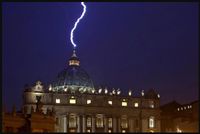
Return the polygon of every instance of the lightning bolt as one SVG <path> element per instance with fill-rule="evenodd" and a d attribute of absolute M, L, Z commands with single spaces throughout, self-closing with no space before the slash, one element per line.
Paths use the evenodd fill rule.
<path fill-rule="evenodd" d="M 82 18 L 84 17 L 86 10 L 86 6 L 83 1 L 82 3 L 81 1 L 81 5 L 83 6 L 83 11 L 81 15 L 77 20 L 74 25 L 73 30 L 72 28 L 71 32 L 70 36 L 71 34 L 70 38 L 71 42 L 74 47 L 75 50 L 76 45 L 73 40 L 73 35 L 75 28 L 76 30 L 77 25 Z"/>

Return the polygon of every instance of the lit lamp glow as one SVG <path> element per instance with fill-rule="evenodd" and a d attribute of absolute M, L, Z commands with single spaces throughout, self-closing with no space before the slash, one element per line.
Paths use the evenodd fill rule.
<path fill-rule="evenodd" d="M 182 130 L 177 127 L 177 133 L 182 133 Z"/>
<path fill-rule="evenodd" d="M 95 93 L 95 90 L 92 90 L 92 93 Z"/>
<path fill-rule="evenodd" d="M 117 95 L 119 95 L 121 92 L 119 88 L 117 91 Z"/>
<path fill-rule="evenodd" d="M 157 97 L 160 98 L 160 95 L 158 93 Z"/>
<path fill-rule="evenodd" d="M 98 90 L 99 94 L 103 91 L 102 90 L 101 88 Z"/>
<path fill-rule="evenodd" d="M 141 95 L 144 96 L 144 90 L 142 90 Z"/>
<path fill-rule="evenodd" d="M 115 89 L 113 89 L 112 94 L 115 94 Z"/>
<path fill-rule="evenodd" d="M 107 88 L 106 90 L 105 88 L 105 94 L 109 93 L 108 92 Z"/>
<path fill-rule="evenodd" d="M 52 89 L 51 83 L 49 86 L 49 91 L 53 90 Z"/>
<path fill-rule="evenodd" d="M 130 97 L 132 95 L 132 91 L 130 89 L 128 94 L 129 94 Z"/>

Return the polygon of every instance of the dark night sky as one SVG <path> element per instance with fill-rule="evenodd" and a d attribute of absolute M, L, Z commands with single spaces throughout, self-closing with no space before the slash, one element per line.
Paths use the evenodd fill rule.
<path fill-rule="evenodd" d="M 119 88 L 125 92 L 129 89 L 133 89 L 136 92 L 140 92 L 143 88 L 145 91 L 153 87 L 161 96 L 161 105 L 170 101 L 175 100 L 181 103 L 188 103 L 198 99 L 198 32 L 198 3 L 166 3 L 86 3 L 87 7 L 87 12 L 75 31 L 74 38 L 78 46 L 77 53 L 81 61 L 81 65 L 88 73 L 97 87 L 103 85 L 114 88 Z M 25 83 L 32 85 L 36 80 L 40 80 L 46 85 L 53 81 L 59 72 L 65 68 L 72 53 L 72 46 L 70 42 L 70 32 L 76 19 L 80 16 L 82 9 L 81 3 L 65 3 L 61 2 L 45 3 L 27 3 L 2 3 L 3 35 L 3 102 L 9 110 L 15 103 L 19 109 L 22 104 L 22 94 Z"/>

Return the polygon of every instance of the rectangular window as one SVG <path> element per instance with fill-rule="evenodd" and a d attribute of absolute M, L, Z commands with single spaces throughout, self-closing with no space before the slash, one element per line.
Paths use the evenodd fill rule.
<path fill-rule="evenodd" d="M 56 99 L 56 102 L 57 104 L 60 103 L 60 99 Z"/>
<path fill-rule="evenodd" d="M 123 106 L 127 106 L 127 102 L 124 102 L 123 100 L 122 105 Z"/>
<path fill-rule="evenodd" d="M 70 99 L 70 104 L 76 104 L 76 99 Z"/>
<path fill-rule="evenodd" d="M 112 105 L 112 101 L 108 101 L 108 104 L 111 105 Z"/>
<path fill-rule="evenodd" d="M 135 102 L 134 105 L 134 107 L 138 107 L 139 106 L 138 102 Z"/>
<path fill-rule="evenodd" d="M 91 100 L 89 100 L 91 99 L 87 100 L 87 104 L 91 104 Z"/>

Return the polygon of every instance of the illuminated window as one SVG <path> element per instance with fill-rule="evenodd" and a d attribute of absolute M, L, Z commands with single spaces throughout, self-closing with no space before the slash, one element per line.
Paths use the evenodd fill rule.
<path fill-rule="evenodd" d="M 112 118 L 108 118 L 108 128 L 112 128 Z"/>
<path fill-rule="evenodd" d="M 88 117 L 87 120 L 87 127 L 91 127 L 92 125 L 91 117 Z"/>
<path fill-rule="evenodd" d="M 69 65 L 75 65 L 79 66 L 79 61 L 75 60 L 70 60 L 69 63 Z"/>
<path fill-rule="evenodd" d="M 76 126 L 76 119 L 75 115 L 70 115 L 69 118 L 69 128 L 75 128 Z"/>
<path fill-rule="evenodd" d="M 121 121 L 121 127 L 124 128 L 128 128 L 128 123 L 127 118 L 122 118 Z"/>
<path fill-rule="evenodd" d="M 139 106 L 138 102 L 135 102 L 134 105 L 134 107 L 138 107 Z"/>
<path fill-rule="evenodd" d="M 91 104 L 91 100 L 87 100 L 87 104 Z"/>
<path fill-rule="evenodd" d="M 92 131 L 89 129 L 87 129 L 87 132 L 90 133 Z"/>
<path fill-rule="evenodd" d="M 96 122 L 96 127 L 98 128 L 102 128 L 103 126 L 103 116 L 101 115 L 97 115 Z"/>
<path fill-rule="evenodd" d="M 186 109 L 185 105 L 184 108 L 185 109 Z"/>
<path fill-rule="evenodd" d="M 149 128 L 154 128 L 155 126 L 155 120 L 153 116 L 152 115 L 149 119 Z"/>
<path fill-rule="evenodd" d="M 108 101 L 108 104 L 111 105 L 112 105 L 112 101 Z"/>
<path fill-rule="evenodd" d="M 189 104 L 188 106 L 188 110 L 190 108 Z"/>
<path fill-rule="evenodd" d="M 192 105 L 190 105 L 190 108 L 192 108 Z"/>
<path fill-rule="evenodd" d="M 109 133 L 113 132 L 109 129 L 108 132 Z"/>
<path fill-rule="evenodd" d="M 127 106 L 127 102 L 123 101 L 122 104 L 122 106 Z"/>
<path fill-rule="evenodd" d="M 150 108 L 154 108 L 154 101 L 149 101 L 149 106 Z"/>
<path fill-rule="evenodd" d="M 181 109 L 182 110 L 183 110 L 182 106 Z"/>
<path fill-rule="evenodd" d="M 179 108 L 176 109 L 179 111 Z"/>
<path fill-rule="evenodd" d="M 72 98 L 74 99 L 71 98 L 69 102 L 71 103 L 69 104 L 76 104 L 76 99 Z"/>
<path fill-rule="evenodd" d="M 56 99 L 56 103 L 60 103 L 60 99 Z"/>

